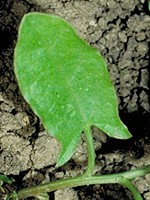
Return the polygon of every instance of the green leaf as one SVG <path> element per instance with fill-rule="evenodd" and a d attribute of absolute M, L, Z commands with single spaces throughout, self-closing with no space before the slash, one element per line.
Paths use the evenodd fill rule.
<path fill-rule="evenodd" d="M 26 100 L 30 105 L 33 110 L 41 119 L 45 127 L 51 135 L 58 139 L 62 146 L 60 155 L 56 166 L 60 166 L 69 160 L 75 151 L 82 131 L 88 127 L 95 125 L 110 136 L 121 139 L 126 139 L 132 136 L 131 135 L 124 124 L 119 120 L 117 100 L 114 88 L 110 79 L 105 62 L 103 58 L 98 51 L 91 47 L 79 37 L 69 23 L 57 16 L 38 13 L 30 13 L 25 15 L 20 25 L 18 41 L 15 50 L 14 64 L 15 66 L 15 72 L 21 92 Z"/>

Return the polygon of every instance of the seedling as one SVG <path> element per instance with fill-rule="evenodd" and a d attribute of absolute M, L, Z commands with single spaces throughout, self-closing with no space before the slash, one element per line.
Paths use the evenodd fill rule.
<path fill-rule="evenodd" d="M 3 189 L 3 185 L 6 184 L 11 185 L 14 181 L 14 179 L 10 178 L 9 178 L 6 176 L 2 174 L 0 174 L 0 198 L 6 199 L 7 200 L 7 194 L 5 194 L 5 190 Z"/>
<path fill-rule="evenodd" d="M 17 192 L 17 198 L 24 198 L 32 196 L 38 197 L 43 195 L 47 198 L 46 193 L 67 187 L 73 187 L 90 184 L 101 184 L 118 183 L 129 188 L 136 200 L 143 199 L 130 180 L 137 177 L 142 176 L 150 172 L 150 166 L 144 167 L 143 168 L 117 174 L 97 176 L 93 175 L 93 169 L 95 165 L 95 153 L 91 131 L 91 127 L 95 126 L 100 129 L 111 137 L 122 139 L 129 139 L 131 135 L 126 127 L 119 118 L 117 100 L 114 88 L 108 73 L 106 64 L 99 52 L 91 47 L 79 37 L 69 23 L 57 16 L 38 13 L 30 13 L 25 15 L 20 25 L 18 41 L 15 50 L 14 62 L 15 68 L 15 72 L 21 92 L 25 99 L 42 122 L 47 131 L 61 143 L 61 151 L 55 167 L 63 166 L 72 156 L 76 149 L 82 132 L 84 132 L 87 144 L 88 160 L 88 165 L 84 174 L 80 176 L 63 180 L 59 180 L 46 184 L 23 189 Z"/>

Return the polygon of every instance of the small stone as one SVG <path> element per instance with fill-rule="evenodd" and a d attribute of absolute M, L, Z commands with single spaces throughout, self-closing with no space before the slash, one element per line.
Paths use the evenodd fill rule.
<path fill-rule="evenodd" d="M 144 32 L 139 32 L 138 34 L 137 32 L 136 39 L 137 37 L 137 41 L 141 41 L 145 40 L 146 36 Z"/>
<path fill-rule="evenodd" d="M 64 189 L 57 190 L 54 194 L 55 196 L 55 200 L 63 200 L 61 199 L 70 200 L 79 200 L 76 192 L 74 192 L 76 191 L 71 188 L 66 188 Z"/>
<path fill-rule="evenodd" d="M 148 192 L 144 194 L 144 199 L 146 200 L 150 200 L 150 192 Z"/>
<path fill-rule="evenodd" d="M 107 27 L 107 23 L 105 19 L 104 18 L 100 18 L 98 22 L 98 24 L 101 30 L 102 29 L 106 29 Z"/>
<path fill-rule="evenodd" d="M 96 27 L 97 25 L 95 21 L 96 20 L 91 20 L 89 23 L 90 26 L 92 26 Z"/>
<path fill-rule="evenodd" d="M 127 35 L 125 33 L 121 32 L 119 32 L 119 37 L 120 41 L 125 43 L 126 41 L 127 43 Z"/>

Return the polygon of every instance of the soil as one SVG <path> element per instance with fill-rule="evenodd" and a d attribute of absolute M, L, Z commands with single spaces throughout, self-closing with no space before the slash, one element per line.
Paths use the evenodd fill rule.
<path fill-rule="evenodd" d="M 25 101 L 19 91 L 13 69 L 13 54 L 17 36 L 18 26 L 24 14 L 30 12 L 35 11 L 47 13 L 54 13 L 68 20 L 75 28 L 79 35 L 94 47 L 98 49 L 105 58 L 108 66 L 109 71 L 117 93 L 121 118 L 128 127 L 133 136 L 131 139 L 124 141 L 113 139 L 103 135 L 99 138 L 94 131 L 94 139 L 97 158 L 95 170 L 97 174 L 107 174 L 120 172 L 142 166 L 150 165 L 150 129 L 149 125 L 150 121 L 149 86 L 150 86 L 149 73 L 150 60 L 149 55 L 150 33 L 150 18 L 146 0 L 140 0 L 40 0 L 1 0 L 0 5 L 0 100 L 0 173 L 11 176 L 15 179 L 14 188 L 19 189 L 28 186 L 46 182 L 61 178 L 70 177 L 82 173 L 86 166 L 86 145 L 83 137 L 73 158 L 65 165 L 58 169 L 54 168 L 60 147 L 59 143 L 45 131 L 40 121 L 35 115 Z M 132 194 L 126 189 L 117 184 L 112 185 L 98 185 L 79 187 L 72 189 L 66 189 L 57 191 L 49 194 L 49 199 L 62 200 L 104 200 L 108 199 L 123 200 L 133 199 Z M 145 200 L 150 200 L 150 173 L 145 176 L 135 179 L 133 182 L 140 192 Z"/>

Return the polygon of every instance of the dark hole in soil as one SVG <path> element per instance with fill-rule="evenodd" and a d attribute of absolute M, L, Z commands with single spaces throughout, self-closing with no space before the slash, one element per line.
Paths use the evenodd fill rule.
<path fill-rule="evenodd" d="M 120 117 L 122 120 L 126 125 L 132 134 L 134 138 L 138 139 L 145 136 L 145 129 L 149 128 L 148 127 L 148 120 L 150 117 L 150 113 L 148 113 L 142 114 L 141 112 L 137 111 L 136 112 L 128 113 L 124 114 L 126 113 L 120 112 Z"/>
<path fill-rule="evenodd" d="M 11 44 L 12 42 L 12 32 L 10 32 L 6 29 L 4 30 L 0 30 L 0 40 L 1 48 L 0 49 L 3 50 L 7 49 Z"/>
<path fill-rule="evenodd" d="M 84 195 L 84 199 L 107 200 L 119 200 L 117 199 L 127 200 L 128 198 L 127 190 L 126 190 L 121 186 L 117 184 L 111 184 L 107 185 L 103 185 L 97 186 L 93 185 L 86 187 L 79 187 L 73 188 L 78 192 L 79 200 L 82 200 Z M 114 190 L 116 191 L 114 196 Z"/>
<path fill-rule="evenodd" d="M 121 150 L 119 151 L 125 152 L 129 150 L 133 150 L 135 155 L 136 155 L 136 158 L 139 158 L 143 156 L 144 154 L 143 145 L 141 140 L 140 139 L 144 138 L 146 135 L 149 139 L 150 138 L 149 134 L 148 136 L 149 129 L 150 113 L 142 114 L 138 112 L 132 112 L 134 113 L 130 113 L 124 114 L 125 113 L 120 113 L 120 116 L 122 120 L 127 126 L 133 137 L 127 140 L 121 140 L 110 138 L 110 140 L 106 143 L 101 146 L 103 147 L 99 150 L 100 152 L 98 153 L 107 153 L 112 152 L 116 150 Z"/>

